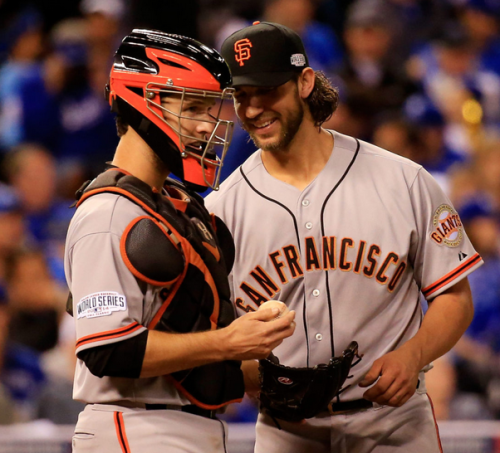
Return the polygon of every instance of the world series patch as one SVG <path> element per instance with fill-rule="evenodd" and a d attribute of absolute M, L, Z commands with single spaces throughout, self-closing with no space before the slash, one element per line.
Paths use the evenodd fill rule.
<path fill-rule="evenodd" d="M 463 227 L 458 214 L 451 205 L 443 204 L 438 207 L 433 216 L 433 222 L 434 228 L 430 236 L 433 241 L 439 245 L 444 245 L 450 247 L 456 247 L 461 243 L 463 236 Z"/>
<path fill-rule="evenodd" d="M 79 301 L 76 307 L 77 315 L 77 319 L 84 318 L 91 318 L 110 315 L 115 311 L 125 311 L 127 307 L 126 297 L 116 292 L 97 292 L 86 296 Z"/>

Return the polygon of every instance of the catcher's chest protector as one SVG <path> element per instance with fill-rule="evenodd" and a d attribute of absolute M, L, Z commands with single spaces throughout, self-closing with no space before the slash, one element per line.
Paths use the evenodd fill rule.
<path fill-rule="evenodd" d="M 99 193 L 114 193 L 125 197 L 145 210 L 145 215 L 134 219 L 125 230 L 121 239 L 121 252 L 124 262 L 137 279 L 159 288 L 163 303 L 147 328 L 168 332 L 184 333 L 211 330 L 227 326 L 235 319 L 235 313 L 230 298 L 226 261 L 231 267 L 234 254 L 234 245 L 225 233 L 220 240 L 214 226 L 223 227 L 204 209 L 202 197 L 187 193 L 182 185 L 174 181 L 165 187 L 167 191 L 178 198 L 169 198 L 154 192 L 144 182 L 117 169 L 110 169 L 100 175 L 77 194 L 78 206 L 88 198 Z M 196 405 L 209 409 L 217 409 L 231 402 L 240 401 L 244 393 L 243 380 L 239 361 L 225 361 L 174 373 L 170 376 L 174 385 Z"/>

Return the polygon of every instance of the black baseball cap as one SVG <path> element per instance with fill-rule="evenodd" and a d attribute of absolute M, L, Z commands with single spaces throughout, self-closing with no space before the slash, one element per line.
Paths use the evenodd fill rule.
<path fill-rule="evenodd" d="M 290 80 L 294 74 L 300 73 L 308 64 L 308 59 L 301 39 L 298 34 L 289 28 L 280 24 L 268 22 L 255 22 L 250 26 L 246 27 L 234 33 L 225 40 L 222 46 L 221 53 L 229 66 L 232 76 L 234 86 L 248 85 L 253 86 L 279 86 Z"/>

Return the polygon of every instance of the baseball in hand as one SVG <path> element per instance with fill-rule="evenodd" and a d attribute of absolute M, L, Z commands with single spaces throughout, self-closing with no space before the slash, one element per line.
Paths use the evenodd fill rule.
<path fill-rule="evenodd" d="M 287 314 L 289 311 L 288 307 L 283 302 L 275 300 L 270 300 L 261 304 L 258 310 L 263 309 L 267 309 L 278 308 L 279 310 L 278 314 L 275 318 L 279 318 Z"/>

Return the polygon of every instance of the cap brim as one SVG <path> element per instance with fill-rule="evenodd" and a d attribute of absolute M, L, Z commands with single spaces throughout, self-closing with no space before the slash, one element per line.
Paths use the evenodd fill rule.
<path fill-rule="evenodd" d="M 240 75 L 234 75 L 232 79 L 232 86 L 241 86 L 246 85 L 250 86 L 267 87 L 279 86 L 289 81 L 297 72 L 293 71 L 289 71 L 287 72 L 261 73 L 246 74 Z"/>

